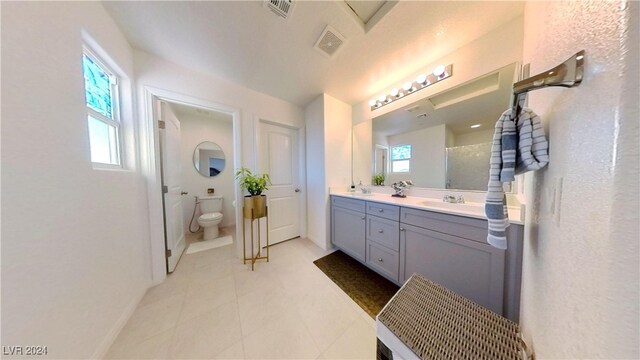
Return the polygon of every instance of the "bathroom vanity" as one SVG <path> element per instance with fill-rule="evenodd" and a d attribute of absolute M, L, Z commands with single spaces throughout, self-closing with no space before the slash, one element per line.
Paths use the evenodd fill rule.
<path fill-rule="evenodd" d="M 415 198 L 394 198 L 386 194 L 375 194 L 367 196 L 346 193 L 331 195 L 331 241 L 338 248 L 396 284 L 401 285 L 416 272 L 497 313 L 517 322 L 519 313 L 523 226 L 520 221 L 512 220 L 508 232 L 508 250 L 497 249 L 487 243 L 487 221 L 479 204 L 460 205 L 443 203 L 433 199 Z"/>

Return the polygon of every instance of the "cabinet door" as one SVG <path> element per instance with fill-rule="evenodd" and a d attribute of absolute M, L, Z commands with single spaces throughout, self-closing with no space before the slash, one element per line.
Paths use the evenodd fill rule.
<path fill-rule="evenodd" d="M 504 251 L 485 244 L 401 223 L 401 233 L 400 237 L 401 255 L 405 259 L 401 264 L 401 276 L 404 283 L 413 273 L 418 273 L 443 286 L 497 313 L 502 315 L 504 272 Z"/>
<path fill-rule="evenodd" d="M 349 255 L 365 263 L 365 235 L 366 219 L 365 214 L 344 208 L 332 206 L 332 216 L 331 231 L 332 243 Z"/>

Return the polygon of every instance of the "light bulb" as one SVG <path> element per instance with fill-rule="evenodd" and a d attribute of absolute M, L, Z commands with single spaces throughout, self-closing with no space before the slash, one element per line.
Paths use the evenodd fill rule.
<path fill-rule="evenodd" d="M 378 98 L 378 102 L 379 101 L 384 103 L 386 100 L 386 95 L 382 95 Z"/>
<path fill-rule="evenodd" d="M 471 125 L 470 128 L 477 128 L 481 126 L 481 124 L 473 124 L 475 125 Z"/>
<path fill-rule="evenodd" d="M 405 84 L 404 82 L 403 88 L 404 90 L 409 91 L 412 89 L 413 84 L 410 82 L 406 82 Z"/>
<path fill-rule="evenodd" d="M 376 101 L 375 99 L 371 99 L 369 102 L 369 104 L 371 107 L 375 106 L 376 102 Z"/>
<path fill-rule="evenodd" d="M 441 76 L 445 75 L 445 71 L 446 69 L 444 65 L 439 65 L 435 67 L 432 74 L 438 78 L 443 77 Z"/>
<path fill-rule="evenodd" d="M 427 75 L 425 74 L 419 74 L 416 80 L 419 84 L 424 85 L 426 84 L 427 79 Z"/>
<path fill-rule="evenodd" d="M 400 91 L 396 88 L 393 88 L 390 93 L 391 95 L 392 96 L 397 97 L 399 92 Z"/>
<path fill-rule="evenodd" d="M 433 75 L 439 78 L 443 75 L 445 74 L 445 66 L 443 65 L 438 65 L 433 71 Z"/>

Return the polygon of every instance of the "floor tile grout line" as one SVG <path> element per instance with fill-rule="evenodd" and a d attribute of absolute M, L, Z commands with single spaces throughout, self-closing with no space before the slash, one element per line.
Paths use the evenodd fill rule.
<path fill-rule="evenodd" d="M 300 239 L 306 242 L 292 242 L 289 247 L 285 248 L 285 243 L 282 249 L 282 262 L 276 262 L 266 271 L 257 271 L 256 273 L 264 277 L 262 280 L 278 287 L 286 297 L 291 297 L 291 291 L 295 291 L 295 286 L 290 286 L 287 282 L 291 280 L 281 276 L 280 274 L 285 274 L 289 270 L 295 270 L 299 265 L 304 272 L 292 278 L 298 281 L 306 281 L 311 280 L 312 284 L 317 281 L 315 274 L 319 271 L 313 263 L 316 260 L 331 253 L 331 252 L 316 250 L 310 248 L 308 239 Z M 312 343 L 316 354 L 315 358 L 322 358 L 329 349 L 333 346 L 359 321 L 362 316 L 351 303 L 354 301 L 343 294 L 341 289 L 330 286 L 334 282 L 321 280 L 316 283 L 324 289 L 328 288 L 332 290 L 325 294 L 331 294 L 332 299 L 335 296 L 340 305 L 345 305 L 345 311 L 353 312 L 354 317 L 346 324 L 344 328 L 336 332 L 336 336 L 332 339 L 324 346 L 319 343 L 319 339 L 314 335 L 318 329 L 314 329 L 313 333 L 308 320 L 301 316 L 300 311 L 304 308 L 295 309 L 298 320 L 302 320 L 300 324 L 306 333 L 310 346 Z M 212 266 L 206 264 L 207 260 L 207 256 L 201 256 L 179 264 L 187 266 L 186 271 L 181 274 L 181 279 L 175 279 L 185 286 L 178 286 L 174 289 L 169 287 L 165 294 L 161 294 L 159 302 L 165 295 L 174 296 L 179 296 L 179 310 L 172 326 L 166 330 L 171 332 L 169 338 L 166 351 L 166 357 L 172 356 L 175 352 L 175 342 L 177 338 L 177 329 L 183 322 L 179 321 L 185 313 L 185 309 L 188 305 L 187 301 L 190 287 L 192 288 L 197 280 L 194 275 L 196 272 L 196 265 L 205 264 L 201 267 Z M 211 256 L 212 261 L 221 261 L 218 271 L 225 272 L 228 270 L 233 289 L 233 298 L 228 300 L 223 304 L 219 304 L 212 308 L 206 310 L 209 312 L 225 304 L 235 303 L 235 310 L 238 315 L 238 326 L 240 333 L 238 339 L 239 343 L 233 342 L 223 349 L 217 351 L 217 356 L 237 345 L 242 352 L 241 356 L 246 359 L 247 355 L 247 346 L 244 333 L 247 325 L 241 321 L 239 286 L 240 278 L 237 276 L 247 269 L 238 270 L 236 266 L 238 259 L 229 257 L 227 250 L 223 250 L 220 256 Z M 327 327 L 320 330 L 324 332 L 331 331 L 325 334 L 333 337 L 333 327 Z M 138 342 L 136 345 L 147 341 L 155 336 L 159 336 L 162 332 Z M 202 280 L 208 281 L 208 275 L 202 274 Z M 249 295 L 254 291 L 248 288 L 249 291 L 242 296 Z M 305 302 L 304 297 L 297 300 Z M 306 271 L 312 269 L 307 275 Z M 283 299 L 277 299 L 274 301 L 280 301 Z M 363 318 L 362 322 L 367 322 Z M 278 254 L 275 251 L 273 255 Z M 196 254 L 190 254 L 191 257 Z M 151 305 L 155 302 L 145 305 Z M 251 275 L 246 278 L 250 279 Z"/>
<path fill-rule="evenodd" d="M 355 323 L 359 318 L 359 316 L 357 316 L 350 322 L 348 326 L 346 326 L 344 330 L 341 332 L 339 336 L 338 336 L 323 350 L 319 356 L 323 356 L 323 359 L 326 352 L 326 351 L 330 349 L 342 336 L 346 334 L 346 333 Z"/>

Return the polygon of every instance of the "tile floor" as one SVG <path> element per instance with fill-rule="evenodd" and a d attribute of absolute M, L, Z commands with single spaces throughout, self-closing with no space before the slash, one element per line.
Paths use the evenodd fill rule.
<path fill-rule="evenodd" d="M 295 239 L 270 247 L 271 262 L 258 262 L 254 272 L 233 255 L 235 244 L 215 249 L 183 256 L 173 274 L 169 275 L 165 282 L 148 290 L 138 307 L 108 352 L 106 358 L 257 359 L 374 359 L 376 341 L 374 320 L 322 273 L 312 262 L 327 253 L 306 239 Z"/>

